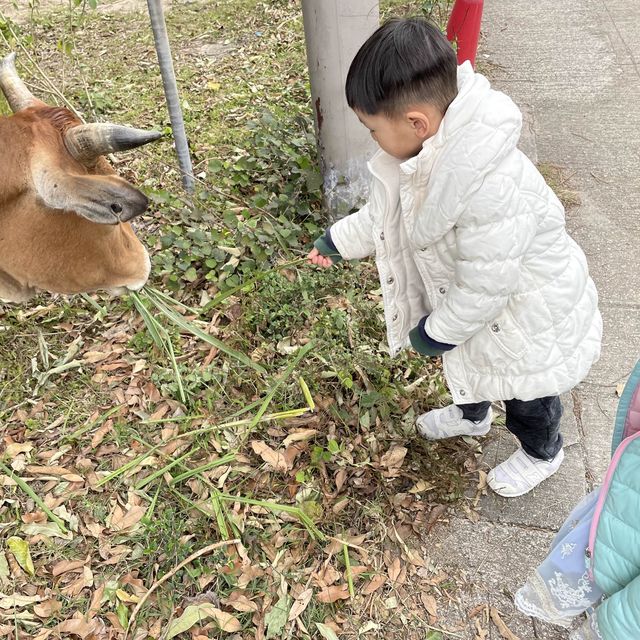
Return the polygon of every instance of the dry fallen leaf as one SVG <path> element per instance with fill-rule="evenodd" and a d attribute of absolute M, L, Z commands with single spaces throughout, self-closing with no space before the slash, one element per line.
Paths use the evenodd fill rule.
<path fill-rule="evenodd" d="M 0 593 L 0 609 L 10 609 L 26 607 L 32 604 L 39 602 L 42 598 L 38 595 L 30 596 L 22 595 L 14 593 L 6 596 Z"/>
<path fill-rule="evenodd" d="M 304 441 L 312 439 L 319 431 L 315 429 L 303 429 L 292 432 L 285 438 L 283 442 L 283 446 L 286 447 L 295 442 Z"/>
<path fill-rule="evenodd" d="M 257 612 L 259 609 L 259 605 L 244 595 L 235 591 L 230 594 L 228 598 L 224 599 L 223 603 L 231 607 L 240 612 Z"/>
<path fill-rule="evenodd" d="M 494 607 L 490 607 L 490 614 L 492 621 L 493 621 L 502 637 L 506 640 L 520 640 L 520 638 L 511 632 L 500 616 L 498 610 Z"/>
<path fill-rule="evenodd" d="M 255 453 L 261 457 L 263 461 L 276 471 L 283 472 L 287 472 L 291 470 L 291 464 L 283 454 L 274 450 L 263 442 L 259 441 L 252 441 L 251 445 Z"/>
<path fill-rule="evenodd" d="M 102 442 L 105 437 L 113 428 L 113 420 L 107 420 L 94 434 L 91 441 L 91 447 L 94 448 L 98 447 Z"/>
<path fill-rule="evenodd" d="M 400 467 L 408 451 L 406 447 L 394 445 L 380 458 L 380 467 L 393 468 Z"/>
<path fill-rule="evenodd" d="M 293 604 L 289 613 L 288 620 L 289 622 L 300 616 L 306 609 L 313 595 L 313 590 L 309 588 L 303 591 L 296 599 Z"/>
<path fill-rule="evenodd" d="M 392 582 L 396 582 L 401 572 L 402 566 L 401 568 L 400 558 L 396 557 L 389 568 L 388 573 L 389 577 Z"/>
<path fill-rule="evenodd" d="M 104 636 L 104 622 L 95 619 L 87 623 L 83 618 L 73 618 L 60 623 L 51 629 L 45 630 L 47 635 L 39 635 L 36 640 L 49 637 L 49 635 L 58 634 L 53 637 L 67 637 L 61 634 L 71 634 L 77 636 L 83 640 L 93 640 Z"/>
<path fill-rule="evenodd" d="M 34 606 L 33 610 L 36 615 L 42 618 L 48 618 L 57 613 L 62 609 L 62 602 L 54 599 L 48 599 Z"/>
<path fill-rule="evenodd" d="M 385 584 L 386 580 L 386 576 L 379 574 L 372 577 L 370 581 L 365 585 L 362 591 L 363 595 L 368 595 L 378 590 Z"/>
<path fill-rule="evenodd" d="M 26 524 L 37 523 L 43 523 L 47 521 L 47 517 L 45 513 L 41 511 L 35 511 L 37 512 L 26 513 L 21 516 L 21 520 Z"/>
<path fill-rule="evenodd" d="M 55 565 L 51 570 L 52 575 L 55 577 L 71 571 L 76 571 L 83 568 L 87 562 L 84 560 L 72 561 L 64 560 Z"/>
<path fill-rule="evenodd" d="M 80 594 L 85 588 L 93 586 L 93 574 L 91 570 L 88 566 L 85 566 L 81 577 L 60 590 L 60 593 L 68 597 L 74 597 Z"/>
<path fill-rule="evenodd" d="M 27 453 L 33 449 L 34 445 L 30 443 L 20 443 L 12 442 L 5 449 L 4 453 L 7 458 L 11 459 L 15 458 L 18 454 L 23 453 Z"/>
<path fill-rule="evenodd" d="M 360 551 L 365 551 L 359 548 L 361 544 L 365 541 L 369 534 L 362 534 L 357 536 L 351 536 L 345 535 L 339 538 L 332 538 L 324 552 L 330 555 L 335 555 L 342 552 L 343 547 L 345 544 L 350 548 L 354 548 Z"/>
<path fill-rule="evenodd" d="M 332 584 L 341 578 L 341 574 L 336 568 L 331 565 L 326 565 L 317 572 L 313 577 L 316 584 L 321 587 L 324 587 Z"/>
<path fill-rule="evenodd" d="M 328 603 L 332 603 L 342 599 L 349 599 L 350 595 L 347 583 L 341 585 L 333 585 L 321 589 L 316 598 L 319 602 L 327 604 Z"/>
<path fill-rule="evenodd" d="M 72 472 L 64 467 L 56 466 L 49 466 L 27 465 L 26 470 L 29 473 L 36 476 L 52 476 L 59 477 L 70 482 L 84 482 L 84 478 L 81 476 Z"/>
<path fill-rule="evenodd" d="M 111 355 L 110 353 L 101 351 L 86 351 L 83 355 L 83 360 L 88 363 L 96 363 L 101 361 L 105 359 Z"/>
<path fill-rule="evenodd" d="M 423 604 L 427 612 L 432 619 L 431 622 L 435 621 L 437 617 L 437 604 L 435 598 L 431 595 L 428 594 L 423 591 L 420 596 Z"/>
<path fill-rule="evenodd" d="M 116 505 L 109 521 L 109 528 L 114 531 L 124 531 L 134 528 L 144 516 L 146 511 L 145 507 L 138 505 L 132 505 L 127 512 L 118 505 Z"/>

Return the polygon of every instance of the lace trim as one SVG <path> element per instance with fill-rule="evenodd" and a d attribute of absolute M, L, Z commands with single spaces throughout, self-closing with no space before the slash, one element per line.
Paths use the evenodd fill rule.
<path fill-rule="evenodd" d="M 547 608 L 541 603 L 536 603 L 533 601 L 539 595 L 527 585 L 516 592 L 514 600 L 516 607 L 523 613 L 528 616 L 537 618 L 545 622 L 558 625 L 565 628 L 571 627 L 571 619 L 568 619 L 560 613 L 555 610 L 552 611 L 553 607 Z"/>
<path fill-rule="evenodd" d="M 593 589 L 586 572 L 579 580 L 576 588 L 572 588 L 564 579 L 561 573 L 555 571 L 554 576 L 547 583 L 536 570 L 528 580 L 526 585 L 517 591 L 515 597 L 515 603 L 518 609 L 527 615 L 549 623 L 558 625 L 566 628 L 571 626 L 572 619 L 593 604 L 593 598 L 588 598 L 587 594 L 591 593 Z"/>

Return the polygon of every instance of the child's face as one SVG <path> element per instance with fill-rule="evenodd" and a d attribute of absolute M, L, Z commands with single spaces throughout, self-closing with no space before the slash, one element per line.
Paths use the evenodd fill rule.
<path fill-rule="evenodd" d="M 382 114 L 369 115 L 357 110 L 355 112 L 361 123 L 370 130 L 371 136 L 386 153 L 400 160 L 406 160 L 418 154 L 422 148 L 423 142 L 435 134 L 442 118 L 430 108 L 426 113 L 424 109 L 413 109 L 402 115 L 392 118 Z"/>

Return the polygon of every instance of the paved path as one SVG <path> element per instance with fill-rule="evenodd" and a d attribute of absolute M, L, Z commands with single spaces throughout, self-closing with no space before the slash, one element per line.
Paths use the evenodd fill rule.
<path fill-rule="evenodd" d="M 602 357 L 583 384 L 565 399 L 566 460 L 558 473 L 530 495 L 510 501 L 492 495 L 481 498 L 479 522 L 455 517 L 427 540 L 433 561 L 458 575 L 458 596 L 441 614 L 444 628 L 458 627 L 459 637 L 475 640 L 472 621 L 467 612 L 480 603 L 496 606 L 513 632 L 523 640 L 537 639 L 554 640 L 567 639 L 567 631 L 531 620 L 515 612 L 511 596 L 545 554 L 553 535 L 577 500 L 601 479 L 608 461 L 613 418 L 617 404 L 616 385 L 625 381 L 640 352 L 640 54 L 634 53 L 640 28 L 640 4 L 635 0 L 535 0 L 486 0 L 483 22 L 484 43 L 479 62 L 489 67 L 494 86 L 507 92 L 524 110 L 528 126 L 522 148 L 537 161 L 564 167 L 582 202 L 566 216 L 570 232 L 585 251 L 599 291 L 605 329 Z M 499 430 L 497 440 L 486 446 L 484 460 L 490 466 L 504 459 L 516 446 L 507 431 Z M 490 638 L 500 637 L 495 628 Z"/>

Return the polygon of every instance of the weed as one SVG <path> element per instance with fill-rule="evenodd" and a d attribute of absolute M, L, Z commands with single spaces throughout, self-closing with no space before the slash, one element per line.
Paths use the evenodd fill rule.
<path fill-rule="evenodd" d="M 580 204 L 580 198 L 577 192 L 572 188 L 571 181 L 572 176 L 568 174 L 566 170 L 559 166 L 547 163 L 541 163 L 536 166 L 547 183 L 551 188 L 567 210 L 574 208 Z"/>

